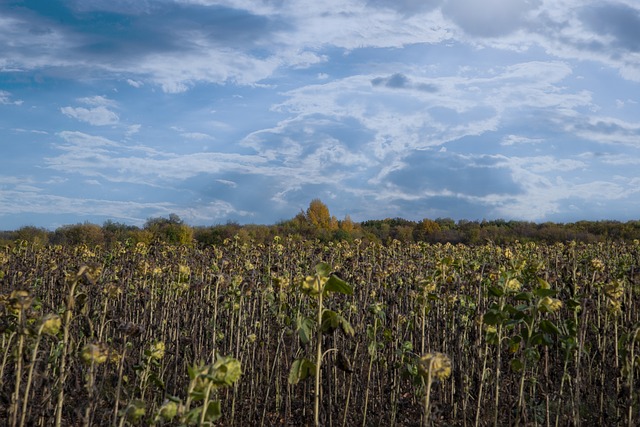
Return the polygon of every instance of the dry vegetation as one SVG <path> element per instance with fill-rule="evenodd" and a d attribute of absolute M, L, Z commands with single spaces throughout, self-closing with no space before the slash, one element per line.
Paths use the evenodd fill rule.
<path fill-rule="evenodd" d="M 160 244 L 116 245 L 109 250 L 100 247 L 16 245 L 0 253 L 0 422 L 9 425 L 254 425 L 397 426 L 440 425 L 634 425 L 639 416 L 640 338 L 640 243 L 483 245 L 479 246 L 349 242 L 333 243 L 277 237 L 267 244 L 253 244 L 230 238 L 223 245 L 198 248 Z"/>

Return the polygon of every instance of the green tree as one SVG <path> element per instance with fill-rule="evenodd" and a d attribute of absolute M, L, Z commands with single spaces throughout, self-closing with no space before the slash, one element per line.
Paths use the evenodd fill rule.
<path fill-rule="evenodd" d="M 144 229 L 152 233 L 154 238 L 171 244 L 192 245 L 194 240 L 194 230 L 183 222 L 177 214 L 171 214 L 168 219 L 160 217 L 148 219 L 144 227 Z"/>
<path fill-rule="evenodd" d="M 18 229 L 15 233 L 15 240 L 24 240 L 29 242 L 36 246 L 46 246 L 49 242 L 49 231 L 43 228 L 39 228 L 34 226 L 25 226 Z"/>
<path fill-rule="evenodd" d="M 100 245 L 104 244 L 104 236 L 102 228 L 97 225 L 86 222 L 82 224 L 68 225 L 59 228 L 55 230 L 52 240 L 53 243 L 58 244 L 70 244 L 68 245 L 84 244 L 91 246 Z"/>

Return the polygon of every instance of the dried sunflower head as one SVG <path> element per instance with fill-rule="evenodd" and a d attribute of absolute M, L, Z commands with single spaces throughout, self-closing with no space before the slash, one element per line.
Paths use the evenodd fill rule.
<path fill-rule="evenodd" d="M 426 378 L 430 376 L 432 379 L 443 380 L 450 376 L 452 367 L 451 361 L 447 355 L 437 352 L 432 353 L 427 353 L 420 358 L 418 364 L 418 372 L 422 377 Z"/>
<path fill-rule="evenodd" d="M 55 314 L 49 314 L 43 318 L 42 323 L 42 333 L 48 335 L 53 335 L 51 336 L 57 335 L 60 330 L 61 326 L 61 319 L 59 315 Z"/>
<path fill-rule="evenodd" d="M 155 360 L 159 360 L 163 358 L 165 354 L 166 346 L 165 348 L 165 343 L 161 341 L 158 341 L 151 345 L 149 349 L 147 350 L 146 355 L 151 359 Z"/>
<path fill-rule="evenodd" d="M 28 291 L 22 290 L 14 290 L 9 297 L 9 307 L 12 312 L 16 313 L 29 308 L 32 302 L 32 297 Z"/>
<path fill-rule="evenodd" d="M 109 352 L 107 348 L 104 344 L 100 343 L 92 343 L 84 346 L 81 352 L 81 356 L 84 362 L 88 364 L 94 363 L 97 364 L 101 364 L 106 362 L 109 356 Z"/>
<path fill-rule="evenodd" d="M 543 311 L 548 312 L 555 312 L 561 309 L 563 305 L 562 301 L 558 299 L 547 296 L 543 298 L 538 302 L 538 308 Z"/>

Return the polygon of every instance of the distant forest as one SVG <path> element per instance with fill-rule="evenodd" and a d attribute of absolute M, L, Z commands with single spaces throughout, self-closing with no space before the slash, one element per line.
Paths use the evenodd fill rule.
<path fill-rule="evenodd" d="M 425 219 L 418 221 L 395 218 L 354 222 L 347 215 L 342 221 L 331 215 L 327 206 L 320 199 L 313 199 L 306 211 L 302 211 L 293 218 L 273 225 L 242 225 L 232 222 L 221 225 L 192 227 L 186 224 L 178 215 L 172 214 L 167 218 L 161 217 L 148 219 L 142 228 L 107 220 L 102 226 L 90 223 L 84 223 L 63 226 L 53 231 L 31 226 L 25 226 L 13 231 L 0 231 L 0 246 L 10 246 L 18 242 L 26 242 L 37 245 L 57 245 L 78 244 L 110 246 L 118 242 L 132 244 L 143 242 L 148 244 L 157 241 L 173 244 L 200 246 L 223 244 L 227 239 L 266 244 L 276 237 L 290 236 L 324 242 L 351 241 L 356 239 L 387 244 L 394 241 L 409 242 L 444 243 L 475 245 L 491 242 L 498 244 L 507 244 L 515 241 L 549 243 L 572 241 L 591 243 L 602 241 L 627 241 L 640 240 L 640 220 L 622 222 L 609 220 L 601 221 L 580 221 L 572 223 L 539 223 L 499 219 L 487 221 L 454 220 L 449 218 Z"/>

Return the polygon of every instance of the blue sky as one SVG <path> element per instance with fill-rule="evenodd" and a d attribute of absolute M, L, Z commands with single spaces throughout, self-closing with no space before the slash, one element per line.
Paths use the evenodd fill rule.
<path fill-rule="evenodd" d="M 190 225 L 210 225 L 228 222 L 271 224 L 294 216 L 315 198 L 323 200 L 339 220 L 349 214 L 354 221 L 399 217 L 414 220 L 443 217 L 473 220 L 504 218 L 540 222 L 638 218 L 640 206 L 640 2 L 634 0 L 352 0 L 3 0 L 0 4 L 0 230 L 29 225 L 50 228 L 87 221 L 102 224 L 106 219 L 142 226 L 146 219 L 176 213 Z"/>

